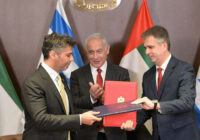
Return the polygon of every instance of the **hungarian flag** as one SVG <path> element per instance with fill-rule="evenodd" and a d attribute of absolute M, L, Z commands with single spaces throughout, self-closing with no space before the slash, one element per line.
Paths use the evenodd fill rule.
<path fill-rule="evenodd" d="M 17 95 L 13 85 L 9 77 L 8 73 L 1 57 L 0 55 L 0 136 L 17 134 L 21 134 L 23 132 L 24 124 L 24 119 L 23 108 Z"/>
<path fill-rule="evenodd" d="M 153 26 L 153 22 L 147 5 L 147 0 L 143 0 L 141 7 L 136 18 L 135 24 L 134 25 L 129 39 L 120 63 L 120 67 L 121 66 L 128 69 L 130 75 L 131 81 L 135 81 L 138 82 L 138 97 L 141 97 L 142 89 L 142 79 L 144 72 L 148 70 L 149 68 L 153 66 L 153 64 L 147 56 L 146 56 L 144 47 L 143 42 L 141 38 L 142 33 L 148 29 L 149 28 Z"/>

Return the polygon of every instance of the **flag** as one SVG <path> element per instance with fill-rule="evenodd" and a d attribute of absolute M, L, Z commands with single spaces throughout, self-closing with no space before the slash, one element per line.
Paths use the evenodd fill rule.
<path fill-rule="evenodd" d="M 135 81 L 138 82 L 138 97 L 141 97 L 142 89 L 142 79 L 144 72 L 148 70 L 149 68 L 153 66 L 153 64 L 147 56 L 146 56 L 144 47 L 143 42 L 141 38 L 142 33 L 148 29 L 149 28 L 153 26 L 153 22 L 148 8 L 147 1 L 148 0 L 143 0 L 135 22 L 130 36 L 128 41 L 120 63 L 120 67 L 121 66 L 128 69 L 129 71 L 131 81 Z M 151 133 L 151 124 L 148 124 L 149 130 Z M 150 121 L 147 123 L 151 123 Z"/>
<path fill-rule="evenodd" d="M 199 68 L 196 79 L 196 93 L 195 106 L 195 110 L 197 115 L 199 130 L 200 128 L 200 66 Z"/>
<path fill-rule="evenodd" d="M 24 124 L 24 117 L 23 108 L 20 101 L 18 96 L 17 95 L 13 85 L 9 77 L 8 73 L 1 57 L 0 55 L 0 136 L 9 135 L 20 134 L 23 132 Z"/>
<path fill-rule="evenodd" d="M 142 84 L 142 79 L 144 72 L 148 70 L 153 64 L 147 56 L 146 57 L 145 51 L 141 37 L 142 33 L 148 29 L 149 28 L 153 26 L 153 22 L 151 18 L 150 13 L 148 9 L 147 2 L 146 0 L 143 0 L 141 7 L 139 11 L 134 25 L 130 36 L 126 47 L 121 60 L 120 65 L 121 66 L 125 68 L 129 69 L 131 81 L 137 81 L 139 86 L 143 85 Z M 141 96 L 142 91 L 142 87 L 139 87 L 139 96 Z"/>
<path fill-rule="evenodd" d="M 51 34 L 52 32 L 62 34 L 66 34 L 73 38 L 74 40 L 74 37 L 66 15 L 63 6 L 63 0 L 58 0 L 57 3 L 57 4 L 52 21 L 51 20 L 50 28 L 48 32 L 48 34 Z M 69 85 L 69 80 L 71 73 L 71 72 L 80 67 L 83 66 L 83 62 L 77 46 L 74 46 L 73 49 L 73 56 L 74 60 L 65 71 L 61 72 L 62 73 L 66 76 L 66 79 Z M 40 64 L 43 60 L 43 56 L 41 56 L 39 63 Z"/>

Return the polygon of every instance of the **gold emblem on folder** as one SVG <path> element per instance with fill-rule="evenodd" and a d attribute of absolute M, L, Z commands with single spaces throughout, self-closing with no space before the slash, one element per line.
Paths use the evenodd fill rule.
<path fill-rule="evenodd" d="M 99 11 L 110 10 L 114 9 L 119 6 L 119 5 L 121 2 L 121 0 L 70 0 L 70 3 L 75 7 L 81 10 L 94 11 Z"/>
<path fill-rule="evenodd" d="M 121 103 L 125 102 L 125 98 L 121 96 L 119 98 L 118 96 L 117 103 Z"/>

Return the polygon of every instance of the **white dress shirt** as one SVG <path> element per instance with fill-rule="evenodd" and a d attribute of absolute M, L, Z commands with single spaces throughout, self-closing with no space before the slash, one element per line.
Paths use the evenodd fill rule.
<path fill-rule="evenodd" d="M 160 68 L 162 68 L 162 76 L 164 76 L 164 73 L 171 58 L 171 54 L 170 54 L 163 64 L 160 66 L 156 66 L 156 86 L 158 89 L 158 73 L 157 69 Z"/>

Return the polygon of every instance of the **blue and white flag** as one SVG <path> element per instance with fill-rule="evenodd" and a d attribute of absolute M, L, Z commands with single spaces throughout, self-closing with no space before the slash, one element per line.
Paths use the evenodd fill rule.
<path fill-rule="evenodd" d="M 50 28 L 48 32 L 48 34 L 51 34 L 53 32 L 61 34 L 66 34 L 73 38 L 74 40 L 74 37 L 72 33 L 71 28 L 69 24 L 68 20 L 63 7 L 63 0 L 58 0 L 57 3 L 57 4 L 52 21 L 51 20 Z M 63 71 L 64 75 L 65 75 L 69 85 L 69 80 L 71 73 L 71 72 L 80 67 L 83 66 L 83 62 L 77 46 L 74 46 L 73 49 L 73 54 L 74 61 L 72 62 L 71 63 L 67 69 L 68 70 Z M 43 54 L 40 59 L 39 63 L 43 61 Z"/>
<path fill-rule="evenodd" d="M 195 106 L 195 110 L 197 114 L 198 124 L 200 130 L 200 66 L 199 68 L 196 79 L 196 93 Z"/>

